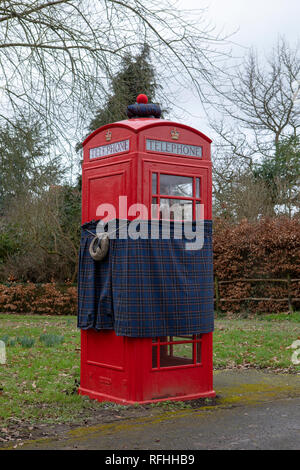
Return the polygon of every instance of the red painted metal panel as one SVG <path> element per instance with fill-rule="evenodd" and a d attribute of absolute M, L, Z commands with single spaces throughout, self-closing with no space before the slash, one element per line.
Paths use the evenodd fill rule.
<path fill-rule="evenodd" d="M 201 202 L 204 206 L 204 219 L 211 219 L 211 182 L 210 139 L 200 132 L 182 124 L 156 119 L 141 118 L 118 122 L 103 127 L 92 133 L 83 143 L 84 150 L 82 195 L 82 223 L 97 219 L 97 209 L 101 203 L 113 204 L 116 208 L 116 217 L 125 218 L 126 214 L 120 214 L 118 208 L 119 196 L 128 196 L 127 205 L 142 203 L 146 205 L 149 211 L 152 200 L 152 173 L 159 175 L 178 175 L 192 178 L 193 188 L 192 203 Z M 112 331 L 99 331 L 87 330 L 82 332 L 81 359 L 81 381 L 79 393 L 86 394 L 99 401 L 106 400 L 122 403 L 146 403 L 164 400 L 185 400 L 214 395 L 212 376 L 212 333 L 201 335 L 201 363 L 169 367 L 153 368 L 152 357 L 153 344 L 151 338 L 139 338 L 119 337 Z M 196 195 L 196 178 L 200 179 L 201 195 Z M 183 155 L 189 151 L 201 153 L 201 157 Z M 149 140 L 160 141 L 156 144 L 149 144 Z M 193 145 L 197 150 L 188 148 Z M 149 148 L 157 149 L 149 152 Z M 180 364 L 186 364 L 183 359 Z"/>

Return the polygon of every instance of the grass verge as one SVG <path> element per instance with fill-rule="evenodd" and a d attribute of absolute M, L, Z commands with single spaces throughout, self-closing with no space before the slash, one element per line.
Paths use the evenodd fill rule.
<path fill-rule="evenodd" d="M 6 341 L 7 365 L 0 365 L 0 431 L 5 432 L 6 427 L 12 424 L 25 423 L 30 427 L 37 423 L 45 425 L 65 423 L 80 422 L 102 409 L 112 410 L 118 413 L 122 407 L 118 405 L 99 403 L 77 395 L 80 371 L 80 333 L 76 326 L 76 317 L 0 314 L 0 339 Z M 291 356 L 293 351 L 290 347 L 295 340 L 300 339 L 300 314 L 289 315 L 263 315 L 250 319 L 239 319 L 217 318 L 214 336 L 214 368 L 254 367 L 296 373 L 300 373 L 300 366 L 291 363 Z"/>
<path fill-rule="evenodd" d="M 294 350 L 290 348 L 293 342 L 300 339 L 300 313 L 294 313 L 290 315 L 282 314 L 274 314 L 260 315 L 250 319 L 222 318 L 217 319 L 215 323 L 214 344 L 214 367 L 219 368 L 242 367 L 252 367 L 264 369 L 279 370 L 284 370 L 285 372 L 296 373 L 300 371 L 300 366 L 292 364 L 291 357 Z"/>

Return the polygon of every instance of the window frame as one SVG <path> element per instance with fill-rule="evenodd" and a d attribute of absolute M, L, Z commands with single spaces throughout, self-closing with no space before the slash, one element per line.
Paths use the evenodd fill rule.
<path fill-rule="evenodd" d="M 183 368 L 198 367 L 202 366 L 202 342 L 203 334 L 194 334 L 186 340 L 173 340 L 174 336 L 168 336 L 165 338 L 170 338 L 170 340 L 164 340 L 165 337 L 160 337 L 152 338 L 152 371 L 166 370 L 171 369 Z M 187 364 L 171 365 L 165 366 L 161 365 L 161 359 L 160 361 L 161 351 L 161 346 L 169 346 L 172 352 L 172 345 L 178 345 L 181 344 L 192 344 L 192 362 Z M 201 348 L 200 349 L 200 362 L 197 361 L 198 354 L 197 347 Z M 153 351 L 155 352 L 156 358 L 156 365 L 154 368 L 153 360 L 154 356 Z M 172 357 L 185 359 L 184 357 L 176 356 L 174 357 L 172 353 L 168 356 Z M 186 336 L 177 336 L 174 338 L 183 338 Z"/>
<path fill-rule="evenodd" d="M 202 199 L 203 183 L 203 176 L 199 175 L 198 176 L 185 174 L 183 175 L 179 175 L 175 173 L 162 171 L 152 170 L 154 171 L 150 171 L 151 197 L 151 204 L 157 204 L 160 208 L 160 203 L 161 199 L 182 200 L 192 201 L 192 221 L 196 221 L 196 209 L 197 203 L 201 205 L 203 198 Z M 165 195 L 160 192 L 160 174 L 174 176 L 180 176 L 192 178 L 193 184 L 193 196 L 188 196 L 190 197 L 183 196 Z M 156 190 L 155 195 L 153 192 L 153 175 L 156 175 Z M 159 212 L 154 218 L 151 210 L 151 219 L 158 220 L 162 220 Z M 196 193 L 197 189 L 197 180 L 199 180 L 199 197 Z M 169 219 L 162 219 L 167 220 Z"/>

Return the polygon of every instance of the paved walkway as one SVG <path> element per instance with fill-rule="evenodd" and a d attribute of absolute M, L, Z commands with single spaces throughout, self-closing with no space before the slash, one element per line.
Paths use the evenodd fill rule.
<path fill-rule="evenodd" d="M 274 374 L 249 369 L 242 371 L 236 370 L 216 371 L 214 375 L 214 387 L 218 396 L 218 405 L 195 409 L 184 409 L 171 412 L 154 413 L 138 419 L 124 419 L 108 424 L 100 424 L 92 427 L 80 428 L 71 431 L 58 440 L 54 439 L 46 439 L 24 443 L 21 449 L 73 449 L 130 450 L 140 449 L 157 451 L 164 450 L 231 449 L 289 449 L 300 450 L 300 375 Z"/>

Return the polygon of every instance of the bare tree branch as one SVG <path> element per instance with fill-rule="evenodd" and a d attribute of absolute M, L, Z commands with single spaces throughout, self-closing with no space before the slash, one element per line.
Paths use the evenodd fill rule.
<path fill-rule="evenodd" d="M 123 57 L 129 53 L 135 54 L 146 41 L 150 45 L 152 59 L 157 69 L 159 80 L 167 84 L 194 87 L 200 98 L 204 101 L 206 84 L 211 81 L 222 54 L 218 47 L 224 39 L 214 31 L 205 18 L 205 11 L 189 12 L 180 11 L 175 0 L 151 0 L 145 3 L 138 0 L 68 0 L 47 1 L 39 0 L 2 0 L 0 4 L 0 96 L 2 104 L 2 118 L 13 120 L 13 116 L 23 108 L 34 110 L 52 131 L 54 136 L 58 134 L 66 141 L 77 141 L 84 125 L 90 120 L 95 103 L 98 107 L 107 95 L 107 78 L 116 73 Z"/>
<path fill-rule="evenodd" d="M 273 215 L 279 211 L 285 211 L 290 216 L 299 206 L 296 187 L 295 163 L 298 149 L 297 145 L 300 125 L 300 113 L 299 104 L 295 98 L 295 82 L 300 89 L 300 73 L 299 46 L 292 48 L 280 37 L 269 59 L 262 61 L 253 50 L 233 75 L 225 77 L 223 84 L 219 88 L 215 87 L 216 93 L 219 97 L 219 116 L 211 120 L 211 124 L 217 136 L 214 145 L 214 190 L 215 208 L 218 214 L 229 214 L 234 219 L 244 217 L 254 220 L 260 215 Z M 282 173 L 285 164 L 286 174 Z M 258 174 L 265 176 L 258 179 Z M 295 168 L 288 168 L 293 164 Z"/>

